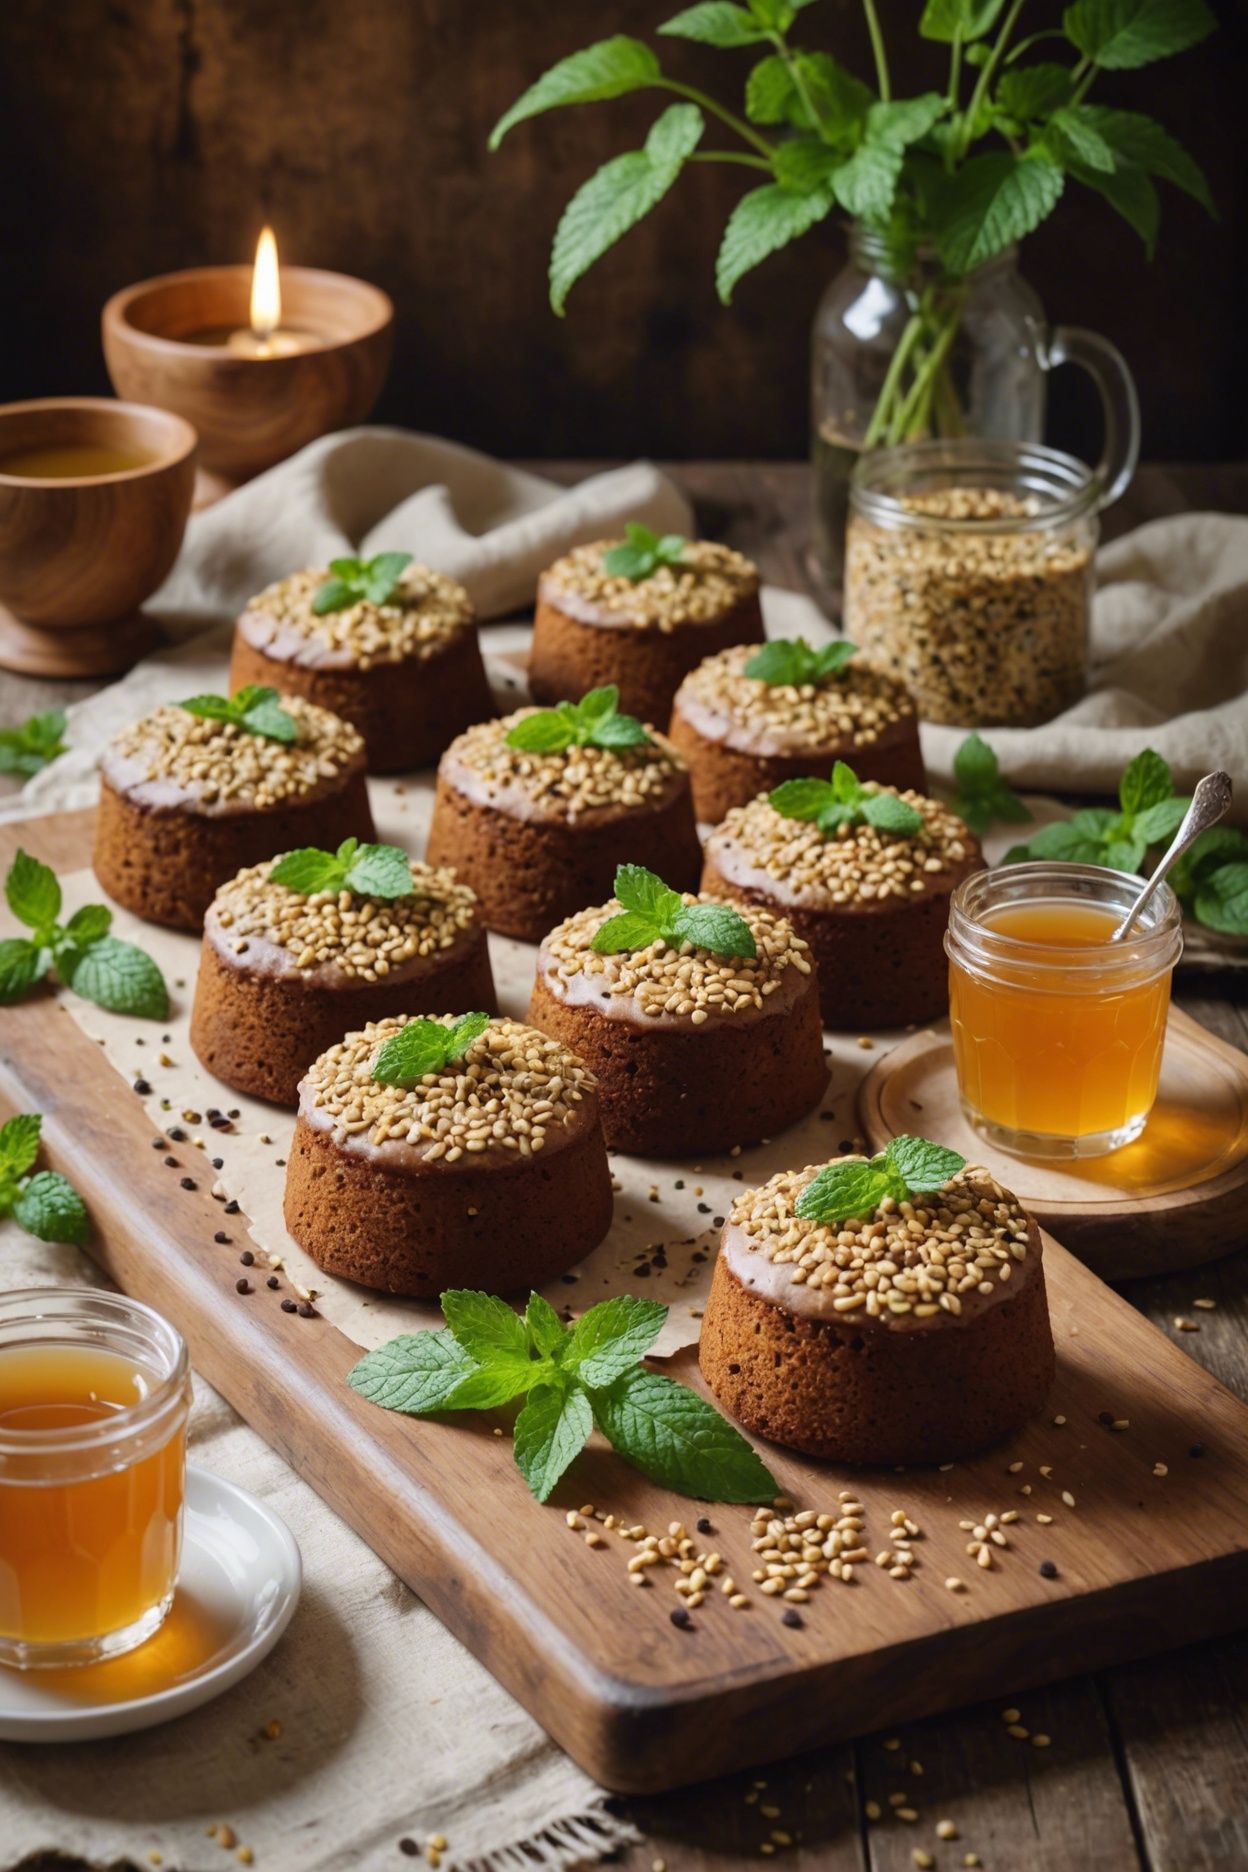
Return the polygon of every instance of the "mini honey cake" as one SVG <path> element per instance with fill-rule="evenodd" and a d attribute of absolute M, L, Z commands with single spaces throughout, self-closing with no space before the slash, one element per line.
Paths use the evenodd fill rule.
<path fill-rule="evenodd" d="M 847 760 L 863 779 L 921 791 L 926 784 L 914 705 L 900 685 L 854 661 L 854 647 L 840 639 L 817 651 L 800 639 L 771 641 L 758 648 L 738 644 L 706 659 L 683 682 L 675 699 L 669 733 L 689 763 L 697 818 L 718 823 L 729 810 L 786 781 L 831 768 L 837 759 Z"/>
<path fill-rule="evenodd" d="M 604 907 L 582 910 L 555 929 L 540 946 L 529 1020 L 583 1057 L 598 1080 L 607 1144 L 640 1154 L 668 1156 L 718 1151 L 774 1135 L 817 1105 L 827 1085 L 817 984 L 807 946 L 784 920 L 757 908 L 742 916 L 728 906 L 667 890 L 658 878 L 636 866 L 622 866 L 616 879 L 616 898 Z"/>
<path fill-rule="evenodd" d="M 701 1333 L 699 1365 L 718 1401 L 751 1431 L 819 1457 L 854 1463 L 952 1462 L 1011 1435 L 1042 1408 L 1056 1368 L 1038 1230 L 1018 1202 L 986 1172 L 923 1140 L 897 1137 L 883 1156 L 782 1173 L 736 1199 L 724 1228 Z"/>
<path fill-rule="evenodd" d="M 271 689 L 240 691 L 232 700 L 210 695 L 160 707 L 116 736 L 103 755 L 93 863 L 98 881 L 114 900 L 149 921 L 198 932 L 216 890 L 237 872 L 278 852 L 317 841 L 335 845 L 350 836 L 373 838 L 362 737 L 350 723 L 298 697 L 278 698 Z"/>
<path fill-rule="evenodd" d="M 578 547 L 546 570 L 539 582 L 528 678 L 533 699 L 544 703 L 609 682 L 619 686 L 621 707 L 647 721 L 666 723 L 681 680 L 709 654 L 735 644 L 761 642 L 763 633 L 757 569 L 739 553 L 714 542 L 656 538 L 632 525 L 627 542 L 599 542 Z"/>
<path fill-rule="evenodd" d="M 440 763 L 427 855 L 431 863 L 451 866 L 476 892 L 486 927 L 517 938 L 538 942 L 561 918 L 610 894 L 618 862 L 631 859 L 683 886 L 695 885 L 701 861 L 687 768 L 668 740 L 616 709 L 612 685 L 556 710 L 522 709 L 502 719 L 476 725 L 454 741 Z"/>
<path fill-rule="evenodd" d="M 702 889 L 731 901 L 764 905 L 785 916 L 810 946 L 818 973 L 825 1024 L 857 1030 L 908 1025 L 941 1016 L 947 1009 L 947 973 L 943 943 L 952 892 L 963 878 L 984 866 L 980 846 L 965 824 L 943 805 L 916 792 L 861 785 L 849 767 L 838 762 L 832 781 L 794 780 L 730 812 L 707 841 Z"/>
<path fill-rule="evenodd" d="M 284 1216 L 292 1236 L 324 1270 L 384 1291 L 428 1298 L 454 1286 L 506 1293 L 540 1285 L 570 1268 L 598 1244 L 611 1224 L 612 1192 L 595 1079 L 583 1062 L 555 1040 L 515 1021 L 473 1014 L 460 1019 L 390 1019 L 349 1035 L 314 1061 L 301 1083 L 295 1134 L 287 1171 Z"/>
<path fill-rule="evenodd" d="M 294 1107 L 300 1078 L 313 1060 L 348 1032 L 415 1007 L 437 1006 L 456 1014 L 497 1007 L 484 927 L 477 921 L 475 895 L 449 871 L 410 861 L 400 849 L 348 841 L 337 854 L 309 849 L 243 870 L 217 893 L 207 913 L 190 1030 L 192 1046 L 201 1063 L 220 1080 L 243 1092 Z"/>
<path fill-rule="evenodd" d="M 361 730 L 371 772 L 388 773 L 431 764 L 461 729 L 493 713 L 494 704 L 483 666 L 474 612 L 465 589 L 453 579 L 411 562 L 408 554 L 384 554 L 366 563 L 339 559 L 327 570 L 302 570 L 270 586 L 251 601 L 236 623 L 230 671 L 231 685 L 272 684 L 332 711 Z"/>

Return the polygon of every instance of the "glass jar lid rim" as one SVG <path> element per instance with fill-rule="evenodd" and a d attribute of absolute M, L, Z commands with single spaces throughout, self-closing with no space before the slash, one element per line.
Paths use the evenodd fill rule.
<path fill-rule="evenodd" d="M 1128 940 L 1117 946 L 1106 939 L 1084 945 L 1054 945 L 1016 936 L 982 920 L 984 912 L 1046 901 L 1125 912 L 1145 881 L 1139 875 L 1101 866 L 1055 861 L 1036 861 L 1022 864 L 994 867 L 971 875 L 957 886 L 950 903 L 948 942 L 958 946 L 965 943 L 1055 970 L 1078 970 L 1118 962 L 1125 970 L 1140 963 L 1142 952 L 1154 962 L 1158 953 L 1181 941 L 1181 909 L 1169 885 L 1163 880 Z M 1011 880 L 1018 883 L 1051 881 L 1055 888 L 1045 896 L 1021 896 L 971 908 L 967 901 L 997 881 L 1007 885 Z M 1090 892 L 1060 889 L 1062 882 L 1100 885 L 1106 894 L 1097 902 Z M 1119 901 L 1107 902 L 1110 888 L 1115 887 Z"/>
<path fill-rule="evenodd" d="M 868 516 L 896 526 L 966 535 L 1036 530 L 1067 523 L 1099 509 L 1105 495 L 1100 473 L 1074 455 L 1042 443 L 968 437 L 949 439 L 926 439 L 862 452 L 855 466 L 850 486 L 851 505 Z M 980 518 L 948 516 L 906 506 L 907 496 L 934 490 L 925 484 L 930 474 L 966 475 L 965 482 L 946 481 L 944 485 L 991 486 L 1003 472 L 1014 472 L 1021 491 L 1035 493 L 1044 503 L 1037 513 Z"/>
<path fill-rule="evenodd" d="M 32 1324 L 62 1322 L 68 1328 L 91 1320 L 84 1303 L 96 1302 L 102 1314 L 113 1310 L 119 1320 L 126 1313 L 137 1316 L 160 1343 L 166 1366 L 147 1395 L 94 1422 L 60 1428 L 22 1429 L 6 1426 L 0 1429 L 0 1456 L 32 1455 L 39 1451 L 63 1453 L 84 1452 L 101 1448 L 158 1420 L 178 1401 L 189 1375 L 189 1357 L 185 1340 L 176 1327 L 155 1309 L 124 1294 L 93 1288 L 39 1288 L 12 1289 L 0 1295 L 0 1326 L 29 1318 Z M 100 1350 L 111 1351 L 117 1348 L 102 1341 Z M 38 1339 L 26 1343 L 37 1347 Z"/>

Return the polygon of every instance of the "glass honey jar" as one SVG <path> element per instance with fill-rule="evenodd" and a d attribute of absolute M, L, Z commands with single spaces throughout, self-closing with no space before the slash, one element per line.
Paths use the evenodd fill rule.
<path fill-rule="evenodd" d="M 969 1121 L 994 1145 L 1025 1158 L 1072 1159 L 1104 1156 L 1140 1136 L 1156 1098 L 1173 975 L 1182 947 L 1180 906 L 1168 886 L 1161 885 L 1124 943 L 1109 940 L 1142 886 L 1138 877 L 1094 866 L 1029 862 L 981 872 L 962 882 L 953 895 L 945 944 L 949 960 L 950 1017 L 960 1098 Z"/>
<path fill-rule="evenodd" d="M 154 1311 L 123 1296 L 95 1290 L 26 1289 L 0 1294 L 0 1663 L 23 1668 L 85 1664 L 130 1651 L 159 1629 L 172 1602 L 180 1557 L 187 1422 L 192 1393 L 186 1347 L 177 1331 Z"/>

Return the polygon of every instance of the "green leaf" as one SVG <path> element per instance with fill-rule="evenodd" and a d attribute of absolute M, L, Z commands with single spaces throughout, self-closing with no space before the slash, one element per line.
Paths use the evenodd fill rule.
<path fill-rule="evenodd" d="M 1053 163 L 1040 159 L 1021 159 L 1005 153 L 993 152 L 973 157 L 940 189 L 937 200 L 940 218 L 939 245 L 946 264 L 954 274 L 965 275 L 1031 231 L 1052 211 L 1062 193 L 1063 174 Z"/>
<path fill-rule="evenodd" d="M 46 968 L 45 953 L 41 945 L 25 938 L 0 938 L 0 1005 L 16 1002 L 40 979 Z"/>
<path fill-rule="evenodd" d="M 47 932 L 54 923 L 61 909 L 62 894 L 55 874 L 50 868 L 19 848 L 5 879 L 5 895 L 9 907 L 18 920 L 39 933 Z"/>
<path fill-rule="evenodd" d="M 651 738 L 641 721 L 627 714 L 614 713 L 600 720 L 588 738 L 588 744 L 605 749 L 624 749 L 651 744 Z"/>
<path fill-rule="evenodd" d="M 832 178 L 836 198 L 848 213 L 869 222 L 883 222 L 891 209 L 905 152 L 899 145 L 864 142 Z"/>
<path fill-rule="evenodd" d="M 716 286 L 720 300 L 727 305 L 740 278 L 764 259 L 803 235 L 829 214 L 834 202 L 830 186 L 803 195 L 776 182 L 749 191 L 737 204 L 724 231 L 716 262 Z"/>
<path fill-rule="evenodd" d="M 947 100 L 936 92 L 929 92 L 908 100 L 877 102 L 871 105 L 867 117 L 867 136 L 872 143 L 892 147 L 903 148 L 922 139 L 946 112 Z"/>
<path fill-rule="evenodd" d="M 643 42 L 621 34 L 594 44 L 558 62 L 529 87 L 496 124 L 489 138 L 489 148 L 496 151 L 507 132 L 516 124 L 553 108 L 609 99 L 653 85 L 661 75 L 660 66 L 652 51 Z"/>
<path fill-rule="evenodd" d="M 780 144 L 774 152 L 773 166 L 776 177 L 783 187 L 805 193 L 827 188 L 833 173 L 842 165 L 844 158 L 842 154 L 817 137 L 798 136 Z"/>
<path fill-rule="evenodd" d="M 361 1358 L 348 1374 L 347 1384 L 369 1401 L 384 1408 L 417 1415 L 452 1407 L 451 1401 L 464 1380 L 479 1369 L 476 1362 L 449 1331 L 424 1331 L 399 1336 Z"/>
<path fill-rule="evenodd" d="M 938 1191 L 952 1178 L 965 1169 L 967 1160 L 957 1152 L 917 1137 L 901 1134 L 891 1140 L 884 1154 L 890 1166 L 902 1177 L 910 1194 L 930 1194 Z"/>
<path fill-rule="evenodd" d="M 1187 798 L 1175 797 L 1158 802 L 1135 815 L 1132 828 L 1134 837 L 1148 846 L 1166 841 L 1173 837 L 1191 802 Z"/>
<path fill-rule="evenodd" d="M 999 781 L 999 762 L 996 754 L 977 732 L 973 732 L 964 739 L 955 753 L 952 772 L 961 794 L 979 795 L 991 791 Z"/>
<path fill-rule="evenodd" d="M 558 1313 L 545 1298 L 536 1292 L 531 1292 L 526 1308 L 524 1322 L 531 1347 L 543 1358 L 557 1354 L 570 1339 L 570 1335 Z"/>
<path fill-rule="evenodd" d="M 974 832 L 983 833 L 996 819 L 1011 823 L 1021 823 L 1031 819 L 1031 813 L 1000 776 L 998 759 L 991 747 L 976 733 L 972 733 L 959 745 L 953 764 L 956 789 L 952 809 Z"/>
<path fill-rule="evenodd" d="M 561 752 L 572 746 L 575 739 L 574 729 L 557 710 L 539 710 L 523 718 L 512 727 L 506 737 L 506 745 L 522 751 L 537 753 Z"/>
<path fill-rule="evenodd" d="M 110 1011 L 155 1020 L 166 1019 L 169 1009 L 168 991 L 161 971 L 151 956 L 137 946 L 107 935 L 80 950 L 72 961 L 62 961 L 59 965 L 66 981 L 76 994 Z"/>
<path fill-rule="evenodd" d="M 463 1056 L 472 1044 L 490 1025 L 492 1016 L 487 1012 L 479 1011 L 466 1014 L 454 1020 L 448 1031 L 447 1059 L 452 1061 Z"/>
<path fill-rule="evenodd" d="M 12 1212 L 14 1218 L 25 1231 L 43 1241 L 81 1245 L 86 1241 L 89 1230 L 88 1214 L 81 1197 L 65 1177 L 55 1172 L 43 1171 L 30 1178 L 19 1191 L 14 1201 Z"/>
<path fill-rule="evenodd" d="M 1203 0 L 1078 0 L 1063 13 L 1062 28 L 1079 51 L 1105 69 L 1134 69 L 1185 50 L 1200 42 L 1216 28 L 1216 18 Z"/>
<path fill-rule="evenodd" d="M 31 1170 L 37 1158 L 42 1120 L 40 1113 L 18 1114 L 7 1121 L 0 1129 L 0 1175 L 8 1177 L 21 1177 Z"/>
<path fill-rule="evenodd" d="M 844 1161 L 824 1166 L 801 1193 L 795 1206 L 796 1214 L 801 1218 L 829 1224 L 869 1215 L 890 1191 L 889 1180 L 881 1157 L 868 1162 Z"/>
<path fill-rule="evenodd" d="M 414 890 L 410 858 L 402 849 L 389 844 L 362 844 L 356 851 L 346 871 L 344 888 L 361 895 L 392 901 L 411 896 Z"/>
<path fill-rule="evenodd" d="M 774 810 L 786 817 L 804 822 L 816 820 L 820 813 L 836 802 L 836 796 L 830 783 L 816 778 L 788 780 L 771 791 L 769 801 Z"/>
<path fill-rule="evenodd" d="M 693 1497 L 726 1502 L 768 1502 L 776 1496 L 779 1487 L 747 1440 L 697 1393 L 658 1374 L 636 1366 L 593 1395 L 594 1416 L 616 1452 L 657 1483 Z"/>
<path fill-rule="evenodd" d="M 799 73 L 819 115 L 823 134 L 839 146 L 850 148 L 864 123 L 874 99 L 873 93 L 826 52 L 798 53 L 796 60 Z"/>
<path fill-rule="evenodd" d="M 590 1401 L 579 1388 L 565 1384 L 542 1384 L 532 1391 L 514 1426 L 514 1458 L 537 1501 L 545 1503 L 564 1473 L 587 1442 L 594 1425 Z"/>
<path fill-rule="evenodd" d="M 1119 801 L 1124 813 L 1133 815 L 1152 805 L 1171 799 L 1174 794 L 1173 777 L 1168 763 L 1152 748 L 1145 748 L 1129 763 L 1122 776 L 1119 787 Z"/>
<path fill-rule="evenodd" d="M 1068 101 L 1073 89 L 1070 71 L 1065 67 L 1052 63 L 1041 63 L 1033 66 L 1011 69 L 1002 76 L 997 89 L 997 100 L 1000 107 L 1007 115 L 1023 123 L 1038 119 L 1044 119 Z"/>
<path fill-rule="evenodd" d="M 562 315 L 570 289 L 588 268 L 667 194 L 703 133 L 703 115 L 695 104 L 679 103 L 669 106 L 652 127 L 642 150 L 629 152 L 608 162 L 579 189 L 566 207 L 557 228 L 550 263 L 550 302 L 556 313 Z"/>
<path fill-rule="evenodd" d="M 528 1359 L 529 1349 L 525 1323 L 504 1300 L 481 1291 L 452 1289 L 440 1294 L 440 1305 L 448 1326 L 458 1341 L 477 1362 L 487 1365 L 499 1356 Z"/>
<path fill-rule="evenodd" d="M 280 858 L 269 873 L 270 880 L 303 896 L 309 896 L 341 890 L 345 876 L 345 868 L 335 854 L 311 847 L 294 850 Z"/>
<path fill-rule="evenodd" d="M 818 683 L 840 675 L 857 651 L 857 647 L 844 639 L 838 639 L 816 651 L 802 637 L 792 640 L 774 639 L 767 642 L 749 658 L 744 667 L 745 675 L 775 686 L 799 686 Z"/>
<path fill-rule="evenodd" d="M 1101 172 L 1114 172 L 1116 165 L 1114 150 L 1092 123 L 1087 120 L 1080 107 L 1066 106 L 1055 111 L 1044 132 L 1044 140 L 1060 162 L 1071 156 L 1088 168 Z"/>
<path fill-rule="evenodd" d="M 634 911 L 647 917 L 659 928 L 669 923 L 682 906 L 680 894 L 668 888 L 657 875 L 643 866 L 623 863 L 617 867 L 614 889 L 615 897 L 626 910 Z"/>
<path fill-rule="evenodd" d="M 1114 172 L 1109 174 L 1091 169 L 1072 161 L 1066 163 L 1067 170 L 1080 183 L 1100 194 L 1128 223 L 1140 237 L 1150 260 L 1154 251 L 1160 216 L 1160 205 L 1155 187 L 1145 172 L 1121 158 Z"/>
<path fill-rule="evenodd" d="M 1115 154 L 1124 161 L 1175 185 L 1195 199 L 1213 215 L 1215 208 L 1207 180 L 1198 165 L 1177 140 L 1156 121 L 1141 113 L 1112 109 L 1102 106 L 1083 105 L 1079 108 L 1082 119 L 1093 127 Z"/>
<path fill-rule="evenodd" d="M 232 721 L 236 715 L 229 698 L 211 694 L 201 694 L 185 699 L 178 704 L 183 710 L 199 718 L 223 721 Z"/>
<path fill-rule="evenodd" d="M 591 1388 L 609 1384 L 647 1354 L 667 1319 L 668 1307 L 655 1301 L 623 1294 L 589 1308 L 572 1327 L 563 1364 Z"/>
<path fill-rule="evenodd" d="M 314 594 L 311 607 L 314 615 L 322 616 L 347 608 L 356 602 L 355 586 L 340 577 L 331 577 L 322 582 Z"/>
<path fill-rule="evenodd" d="M 52 760 L 65 751 L 63 736 L 67 719 L 65 710 L 55 709 L 33 715 L 19 726 L 0 730 L 0 772 L 29 776 L 39 771 Z"/>
<path fill-rule="evenodd" d="M 394 593 L 397 588 L 403 573 L 412 562 L 413 556 L 410 552 L 387 551 L 377 554 L 364 564 L 362 576 L 364 594 L 368 601 L 377 606 L 384 605 Z"/>
<path fill-rule="evenodd" d="M 1202 924 L 1220 932 L 1238 935 L 1248 935 L 1248 863 L 1240 862 L 1226 865 L 1212 873 L 1198 888 L 1195 897 L 1195 915 Z"/>
<path fill-rule="evenodd" d="M 765 125 L 785 123 L 798 128 L 811 127 L 810 115 L 795 83 L 789 64 L 778 54 L 772 54 L 757 62 L 747 78 L 745 98 L 746 115 L 752 122 Z"/>
<path fill-rule="evenodd" d="M 82 907 L 72 915 L 64 930 L 64 936 L 75 946 L 84 947 L 97 941 L 108 935 L 112 922 L 112 912 L 104 906 L 90 904 Z"/>
<path fill-rule="evenodd" d="M 657 28 L 658 34 L 678 37 L 726 49 L 743 47 L 766 41 L 769 35 L 748 10 L 727 0 L 701 0 L 697 4 L 683 11 Z"/>
<path fill-rule="evenodd" d="M 427 1076 L 440 1074 L 455 1059 L 461 1056 L 474 1039 L 489 1026 L 490 1016 L 484 1013 L 466 1015 L 449 1027 L 438 1021 L 421 1017 L 410 1020 L 382 1043 L 373 1062 L 372 1077 L 378 1083 L 411 1088 Z"/>
<path fill-rule="evenodd" d="M 757 947 L 750 928 L 738 911 L 725 904 L 696 904 L 682 907 L 673 918 L 672 934 L 676 942 L 687 942 L 712 954 L 724 957 L 754 958 L 757 954 Z"/>
<path fill-rule="evenodd" d="M 919 24 L 919 32 L 924 38 L 950 44 L 958 36 L 965 43 L 982 37 L 991 29 L 1002 9 L 1005 0 L 927 0 Z"/>
<path fill-rule="evenodd" d="M 890 793 L 875 793 L 864 793 L 861 803 L 861 812 L 867 823 L 879 830 L 901 837 L 913 837 L 924 829 L 922 816 L 907 802 Z"/>
<path fill-rule="evenodd" d="M 613 954 L 645 949 L 659 939 L 659 931 L 651 918 L 640 912 L 625 912 L 608 918 L 599 928 L 591 941 L 591 949 L 597 954 Z"/>
<path fill-rule="evenodd" d="M 1143 839 L 1134 837 L 1119 837 L 1110 839 L 1105 846 L 1099 862 L 1112 869 L 1132 873 L 1138 870 L 1145 856 L 1146 846 Z"/>
<path fill-rule="evenodd" d="M 298 731 L 295 719 L 280 705 L 275 690 L 263 693 L 238 715 L 238 725 L 248 733 L 290 745 L 297 739 Z"/>

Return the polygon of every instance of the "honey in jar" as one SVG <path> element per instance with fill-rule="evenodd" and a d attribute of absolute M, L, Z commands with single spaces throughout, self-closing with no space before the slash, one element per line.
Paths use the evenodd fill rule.
<path fill-rule="evenodd" d="M 1139 879 L 1091 866 L 1028 864 L 977 874 L 954 893 L 947 936 L 951 1026 L 960 1096 L 969 1120 L 992 1142 L 1021 1156 L 1070 1158 L 1104 1155 L 1140 1136 L 1156 1098 L 1174 965 L 1181 949 L 1178 907 L 1169 890 L 1160 890 L 1124 944 L 1109 941 L 1139 888 Z"/>

